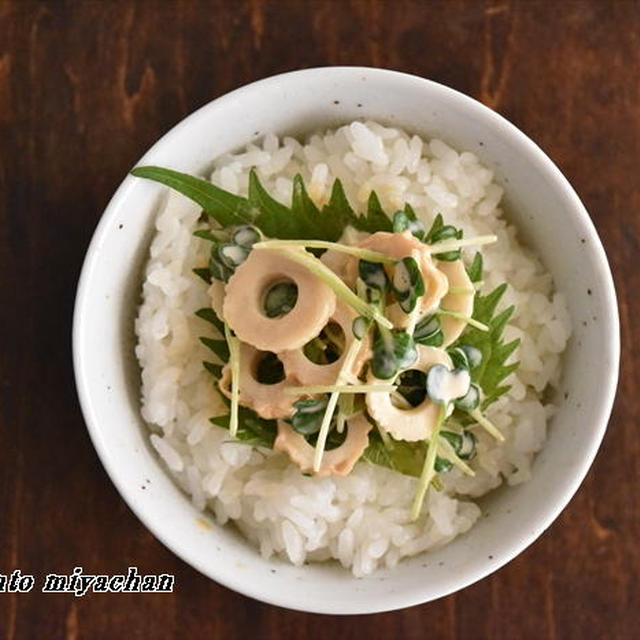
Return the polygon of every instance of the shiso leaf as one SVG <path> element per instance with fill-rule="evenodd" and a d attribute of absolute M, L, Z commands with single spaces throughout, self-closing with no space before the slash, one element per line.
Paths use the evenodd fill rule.
<path fill-rule="evenodd" d="M 372 464 L 385 467 L 408 476 L 419 477 L 422 471 L 427 451 L 427 441 L 410 442 L 394 440 L 392 449 L 386 447 L 378 431 L 371 431 L 369 438 L 369 444 L 361 459 Z M 453 465 L 444 458 L 436 456 L 436 472 L 445 472 L 451 469 Z"/>
<path fill-rule="evenodd" d="M 273 198 L 261 184 L 256 171 L 252 169 L 249 176 L 248 201 L 257 213 L 253 223 L 268 237 L 287 239 L 311 239 L 310 233 L 314 233 L 315 229 L 311 227 L 304 228 L 304 222 L 298 219 L 291 213 L 290 209 Z"/>
<path fill-rule="evenodd" d="M 314 234 L 312 239 L 316 239 L 318 235 L 322 233 L 322 229 L 318 228 L 322 226 L 322 221 L 320 217 L 320 211 L 308 194 L 301 175 L 296 173 L 293 180 L 292 197 L 291 209 L 289 215 L 293 216 L 300 224 L 310 229 L 314 229 Z"/>
<path fill-rule="evenodd" d="M 377 431 L 371 431 L 369 438 L 369 443 L 361 459 L 370 463 L 382 466 L 409 476 L 419 477 L 423 467 L 427 449 L 426 443 L 422 441 L 415 442 L 393 441 L 393 449 L 387 449 L 381 437 Z"/>
<path fill-rule="evenodd" d="M 229 193 L 206 180 L 170 169 L 152 166 L 145 166 L 132 169 L 131 175 L 156 181 L 172 188 L 199 204 L 210 217 L 223 227 L 251 224 L 257 226 L 266 237 L 282 239 L 309 239 L 333 241 L 338 240 L 346 226 L 350 225 L 359 230 L 374 233 L 378 231 L 392 231 L 392 222 L 382 208 L 375 192 L 370 193 L 366 215 L 356 214 L 349 204 L 340 181 L 335 179 L 329 201 L 320 211 L 308 196 L 301 177 L 297 176 L 294 180 L 293 202 L 291 209 L 275 200 L 261 184 L 255 169 L 250 171 L 248 199 Z M 199 230 L 196 235 L 208 239 L 206 231 Z M 204 271 L 200 270 L 199 275 L 204 278 Z"/>
<path fill-rule="evenodd" d="M 217 340 L 206 337 L 199 337 L 200 342 L 210 349 L 222 362 L 228 362 L 230 354 L 228 345 L 226 340 L 223 339 Z"/>
<path fill-rule="evenodd" d="M 380 231 L 393 232 L 393 224 L 390 218 L 384 211 L 377 195 L 375 191 L 371 191 L 368 200 L 366 215 L 356 216 L 352 218 L 351 223 L 354 227 L 362 231 L 373 233 Z"/>
<path fill-rule="evenodd" d="M 473 260 L 470 265 L 466 268 L 468 276 L 472 283 L 480 282 L 482 280 L 483 266 L 483 258 L 481 252 L 476 252 Z"/>
<path fill-rule="evenodd" d="M 213 309 L 209 307 L 205 307 L 200 309 L 195 312 L 195 315 L 204 320 L 212 324 L 220 333 L 222 336 L 224 333 L 224 325 L 223 321 L 219 318 Z"/>
<path fill-rule="evenodd" d="M 507 287 L 506 282 L 497 287 L 487 295 L 483 296 L 479 294 L 474 298 L 474 303 L 473 318 L 483 323 L 489 325 L 498 304 L 505 292 Z"/>
<path fill-rule="evenodd" d="M 443 217 L 439 212 L 434 219 L 433 223 L 429 230 L 426 234 L 425 238 L 425 242 L 429 243 L 433 242 L 433 238 L 437 233 L 444 225 Z"/>
<path fill-rule="evenodd" d="M 135 167 L 131 172 L 132 176 L 150 179 L 166 185 L 178 191 L 198 204 L 223 227 L 244 224 L 251 221 L 251 213 L 246 199 L 235 195 L 217 187 L 208 181 L 191 175 L 165 168 L 154 166 Z"/>
<path fill-rule="evenodd" d="M 331 241 L 337 241 L 341 236 L 346 226 L 350 224 L 356 226 L 356 221 L 358 217 L 351 207 L 346 197 L 342 183 L 337 178 L 333 184 L 331 195 L 329 201 L 322 209 L 321 216 L 324 233 L 323 239 Z"/>
<path fill-rule="evenodd" d="M 240 406 L 238 412 L 238 427 L 235 438 L 240 441 L 249 445 L 265 447 L 271 449 L 277 434 L 277 420 L 266 420 L 250 409 Z M 230 429 L 230 414 L 223 415 L 211 418 L 210 421 L 215 425 L 226 429 Z"/>
<path fill-rule="evenodd" d="M 477 293 L 474 300 L 473 318 L 488 326 L 489 330 L 485 333 L 469 325 L 465 331 L 452 347 L 464 344 L 474 347 L 480 350 L 482 354 L 482 359 L 479 365 L 471 371 L 471 378 L 473 382 L 481 387 L 484 394 L 484 399 L 481 406 L 484 410 L 509 390 L 510 386 L 501 384 L 505 379 L 518 368 L 519 363 L 505 364 L 509 357 L 520 344 L 519 338 L 504 344 L 502 336 L 506 324 L 514 310 L 513 305 L 494 315 L 499 302 L 506 291 L 507 286 L 504 282 L 486 296 Z"/>
<path fill-rule="evenodd" d="M 193 268 L 193 273 L 202 279 L 206 284 L 211 284 L 212 281 L 210 269 L 206 268 Z"/>
<path fill-rule="evenodd" d="M 220 380 L 222 373 L 222 365 L 206 361 L 203 361 L 203 365 L 206 370 L 213 375 L 216 379 Z"/>
<path fill-rule="evenodd" d="M 207 240 L 213 242 L 218 242 L 219 238 L 209 229 L 199 229 L 195 231 L 194 230 L 193 235 L 202 239 Z"/>

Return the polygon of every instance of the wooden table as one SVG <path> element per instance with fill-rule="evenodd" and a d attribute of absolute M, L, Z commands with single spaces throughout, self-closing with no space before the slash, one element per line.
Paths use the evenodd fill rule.
<path fill-rule="evenodd" d="M 511 2 L 507 0 L 422 2 L 361 0 L 327 1 L 64 1 L 0 0 L 0 321 L 3 343 L 0 359 L 0 572 L 70 572 L 76 564 L 100 573 L 116 573 L 132 564 L 144 571 L 176 573 L 176 589 L 172 595 L 60 595 L 0 593 L 0 637 L 8 639 L 146 638 L 354 638 L 531 639 L 634 639 L 640 637 L 640 530 L 639 399 L 640 317 L 638 256 L 640 224 L 640 4 L 634 1 Z M 105 204 L 125 173 L 160 134 L 205 102 L 253 80 L 295 68 L 338 64 L 358 64 L 388 67 L 428 77 L 470 94 L 506 116 L 541 145 L 574 185 L 589 210 L 607 250 L 617 282 L 624 348 L 621 385 L 607 437 L 587 480 L 557 522 L 531 548 L 492 577 L 440 601 L 388 614 L 342 618 L 293 613 L 253 601 L 211 582 L 172 555 L 133 516 L 104 473 L 85 430 L 75 394 L 70 353 L 70 327 L 75 288 L 83 254 Z"/>

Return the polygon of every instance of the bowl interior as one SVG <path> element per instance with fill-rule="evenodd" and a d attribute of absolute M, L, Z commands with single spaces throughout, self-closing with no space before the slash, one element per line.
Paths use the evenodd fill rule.
<path fill-rule="evenodd" d="M 154 216 L 163 198 L 163 188 L 146 181 L 126 178 L 108 206 L 89 249 L 79 286 L 74 323 L 74 359 L 79 395 L 91 436 L 107 471 L 130 507 L 159 539 L 192 566 L 224 585 L 261 600 L 292 608 L 331 613 L 361 613 L 394 609 L 434 599 L 474 582 L 509 561 L 548 527 L 576 490 L 597 451 L 611 409 L 618 369 L 618 318 L 611 276 L 599 239 L 577 196 L 550 160 L 516 128 L 475 101 L 434 83 L 395 72 L 358 68 L 327 68 L 292 73 L 255 83 L 212 102 L 176 126 L 141 159 L 141 164 L 157 164 L 199 174 L 217 157 L 269 132 L 298 135 L 361 118 L 370 118 L 429 137 L 437 136 L 460 150 L 474 151 L 493 170 L 506 192 L 506 207 L 528 245 L 534 248 L 552 274 L 557 288 L 567 295 L 574 331 L 564 358 L 563 389 L 545 448 L 536 458 L 531 482 L 491 493 L 483 502 L 484 517 L 467 533 L 444 548 L 403 561 L 398 567 L 359 581 L 333 563 L 297 568 L 276 560 L 265 560 L 229 527 L 221 527 L 194 509 L 170 478 L 148 444 L 148 431 L 139 414 L 139 371 L 133 353 L 133 324 Z M 601 366 L 592 367 L 596 353 Z"/>

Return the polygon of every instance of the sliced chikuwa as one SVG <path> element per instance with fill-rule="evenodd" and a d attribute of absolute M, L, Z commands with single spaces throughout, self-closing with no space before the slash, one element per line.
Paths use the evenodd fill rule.
<path fill-rule="evenodd" d="M 346 420 L 347 432 L 346 439 L 339 447 L 324 452 L 320 468 L 314 475 L 321 476 L 337 475 L 341 476 L 348 475 L 364 452 L 368 444 L 368 434 L 372 427 L 371 423 L 361 413 Z M 315 450 L 308 442 L 287 423 L 281 420 L 278 423 L 278 433 L 273 446 L 274 451 L 280 451 L 286 453 L 294 464 L 298 466 L 303 473 L 313 473 Z"/>
<path fill-rule="evenodd" d="M 366 403 L 369 413 L 381 428 L 397 440 L 415 441 L 427 439 L 438 419 L 439 405 L 431 401 L 427 396 L 416 406 L 399 407 L 395 402 L 391 393 L 378 393 L 366 394 Z M 410 368 L 426 374 L 433 365 L 440 364 L 452 368 L 451 360 L 444 350 L 428 346 L 418 345 L 418 361 Z M 380 381 L 369 373 L 368 383 L 379 383 Z"/>
<path fill-rule="evenodd" d="M 223 312 L 224 318 L 239 339 L 261 350 L 276 352 L 299 348 L 320 333 L 335 310 L 336 296 L 328 286 L 304 267 L 275 252 L 253 250 L 245 262 L 238 267 L 226 285 Z M 264 309 L 265 300 L 271 288 L 283 282 L 293 283 L 298 291 L 292 307 L 280 315 L 268 316 Z"/>
<path fill-rule="evenodd" d="M 422 243 L 408 231 L 400 233 L 376 232 L 358 243 L 358 247 L 368 249 L 382 253 L 398 260 L 417 254 L 419 258 L 418 264 L 424 284 L 425 294 L 419 298 L 416 314 L 419 317 L 432 313 L 438 306 L 447 289 L 447 279 L 434 262 L 430 254 L 428 246 Z M 410 315 L 402 310 L 397 302 L 387 308 L 385 314 L 397 328 L 406 328 L 410 322 Z M 354 285 L 357 277 L 357 263 L 356 259 L 352 259 L 345 270 L 347 284 Z M 393 266 L 385 265 L 388 275 L 392 276 Z"/>
<path fill-rule="evenodd" d="M 246 343 L 240 343 L 239 356 L 239 374 L 238 378 L 239 396 L 239 403 L 243 406 L 253 409 L 259 416 L 266 419 L 287 418 L 291 416 L 294 410 L 293 403 L 301 397 L 284 392 L 285 388 L 297 383 L 297 379 L 289 374 L 283 365 L 280 369 L 277 357 L 272 353 L 258 350 Z M 218 384 L 222 393 L 231 399 L 230 383 L 231 379 L 231 367 L 227 363 L 223 368 L 221 377 Z M 265 365 L 265 359 L 270 366 L 270 371 L 261 372 Z"/>
<path fill-rule="evenodd" d="M 279 355 L 288 372 L 299 380 L 302 385 L 325 385 L 334 384 L 342 367 L 347 352 L 355 339 L 352 328 L 353 321 L 359 316 L 354 310 L 343 302 L 338 301 L 334 313 L 330 316 L 328 326 L 337 325 L 342 331 L 343 337 L 342 352 L 334 361 L 324 364 L 315 363 L 305 354 L 306 348 L 283 351 Z M 366 336 L 348 373 L 353 376 L 357 376 L 370 356 L 369 340 Z M 319 340 L 316 336 L 313 340 Z"/>

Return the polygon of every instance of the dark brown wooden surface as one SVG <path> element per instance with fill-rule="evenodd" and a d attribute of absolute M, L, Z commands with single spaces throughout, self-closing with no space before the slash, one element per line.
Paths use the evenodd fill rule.
<path fill-rule="evenodd" d="M 439 2 L 354 0 L 316 1 L 62 1 L 0 0 L 0 484 L 0 574 L 18 568 L 40 576 L 47 571 L 69 572 L 78 564 L 88 571 L 114 573 L 134 564 L 142 571 L 176 573 L 176 590 L 172 595 L 90 595 L 80 599 L 65 595 L 0 593 L 0 639 L 171 638 L 427 638 L 451 640 L 640 639 L 640 515 L 639 362 L 640 100 L 640 4 L 636 2 L 443 1 Z M 570 179 L 590 211 L 612 263 L 620 302 L 623 348 L 622 378 L 615 409 L 603 447 L 585 483 L 558 521 L 531 548 L 492 577 L 440 601 L 389 614 L 343 618 L 294 613 L 252 601 L 211 582 L 174 557 L 132 515 L 107 478 L 87 436 L 74 391 L 70 351 L 70 330 L 74 291 L 84 251 L 105 204 L 130 166 L 158 136 L 201 104 L 250 81 L 287 70 L 327 64 L 358 64 L 388 67 L 428 77 L 468 93 L 499 111 L 536 140 Z"/>

